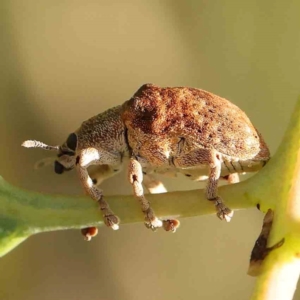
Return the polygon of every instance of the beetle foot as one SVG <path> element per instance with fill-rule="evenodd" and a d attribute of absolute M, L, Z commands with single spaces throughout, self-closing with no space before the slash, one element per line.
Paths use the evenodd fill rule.
<path fill-rule="evenodd" d="M 163 226 L 163 222 L 157 218 L 155 217 L 156 218 L 151 221 L 147 220 L 147 218 L 144 219 L 146 219 L 145 224 L 145 225 L 147 228 L 153 230 L 151 231 L 155 231 L 159 228 Z"/>
<path fill-rule="evenodd" d="M 144 226 L 145 224 L 146 228 L 152 230 L 154 232 L 156 232 L 158 227 L 153 226 L 151 223 L 146 221 L 145 223 L 144 221 Z"/>
<path fill-rule="evenodd" d="M 152 230 L 153 232 L 158 231 L 156 230 L 160 227 L 162 227 L 162 221 L 157 218 L 155 218 L 157 219 L 151 222 L 149 221 L 145 221 L 145 223 L 144 223 L 147 228 Z"/>
<path fill-rule="evenodd" d="M 119 219 L 110 208 L 108 204 L 104 199 L 102 194 L 100 194 L 99 197 L 98 201 L 99 207 L 103 215 L 103 220 L 106 226 L 111 228 L 114 230 L 118 230 L 120 221 Z"/>
<path fill-rule="evenodd" d="M 105 215 L 103 216 L 105 225 L 108 227 L 112 228 L 113 230 L 117 230 L 119 229 L 119 225 L 118 225 L 120 221 L 118 217 L 116 215 L 112 214 L 108 215 Z"/>
<path fill-rule="evenodd" d="M 178 227 L 179 229 L 180 224 L 179 220 L 173 219 L 169 219 L 167 220 L 163 220 L 163 228 L 167 231 L 171 231 L 169 232 L 175 233 L 177 229 Z"/>
<path fill-rule="evenodd" d="M 156 229 L 163 226 L 163 222 L 155 216 L 153 210 L 149 207 L 145 212 L 144 210 L 145 218 L 145 225 L 147 228 L 153 230 L 151 231 L 156 231 Z"/>
<path fill-rule="evenodd" d="M 215 201 L 216 211 L 217 209 L 217 217 L 222 220 L 225 220 L 226 222 L 230 222 L 232 217 L 233 217 L 234 212 L 224 204 L 223 200 L 219 197 L 216 198 L 211 200 Z"/>

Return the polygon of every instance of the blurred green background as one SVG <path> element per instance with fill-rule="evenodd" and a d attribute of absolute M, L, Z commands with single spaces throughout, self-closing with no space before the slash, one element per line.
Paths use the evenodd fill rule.
<path fill-rule="evenodd" d="M 51 144 L 59 144 L 86 119 L 126 100 L 144 83 L 152 83 L 163 86 L 187 86 L 203 88 L 229 99 L 242 108 L 260 131 L 274 153 L 279 145 L 299 93 L 300 63 L 300 1 L 209 1 L 205 0 L 167 1 L 90 1 L 63 0 L 59 1 L 17 0 L 1 0 L 0 5 L 0 62 L 1 66 L 0 91 L 0 140 L 0 174 L 11 183 L 24 188 L 51 193 L 84 194 L 74 172 L 57 176 L 50 167 L 34 171 L 33 166 L 36 161 L 49 155 L 46 151 L 27 150 L 19 146 L 24 139 L 36 139 Z M 181 220 L 181 227 L 175 235 L 161 231 L 154 233 L 146 230 L 142 224 L 125 225 L 117 232 L 101 227 L 98 237 L 89 243 L 83 241 L 78 231 L 51 232 L 32 237 L 6 256 L 0 259 L 0 300 L 26 299 L 66 299 L 136 300 L 171 299 L 249 299 L 255 280 L 246 274 L 250 252 L 261 227 L 262 213 L 254 209 L 246 211 L 237 211 L 231 223 L 220 222 L 214 215 Z M 132 193 L 124 173 L 102 184 L 105 194 Z M 165 181 L 169 190 L 197 188 L 201 186 L 182 177 Z"/>

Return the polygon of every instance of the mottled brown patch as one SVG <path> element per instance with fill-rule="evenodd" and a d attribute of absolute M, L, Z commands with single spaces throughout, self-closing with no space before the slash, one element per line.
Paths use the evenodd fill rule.
<path fill-rule="evenodd" d="M 124 103 L 123 107 L 122 118 L 131 136 L 140 134 L 141 132 L 147 135 L 147 140 L 150 137 L 155 137 L 161 141 L 180 136 L 186 139 L 188 143 L 194 144 L 202 148 L 214 149 L 223 154 L 242 159 L 249 159 L 258 156 L 258 159 L 265 159 L 269 158 L 269 152 L 265 143 L 244 112 L 236 106 L 227 100 L 204 90 L 184 87 L 167 88 L 162 88 L 149 84 L 145 84 L 139 89 L 130 100 Z"/>

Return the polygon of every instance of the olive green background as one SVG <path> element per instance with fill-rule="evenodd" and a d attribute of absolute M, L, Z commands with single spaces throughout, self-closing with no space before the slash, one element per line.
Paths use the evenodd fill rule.
<path fill-rule="evenodd" d="M 187 1 L 91 1 L 63 0 L 57 1 L 21 0 L 0 1 L 0 141 L 0 174 L 11 183 L 24 188 L 51 193 L 84 194 L 74 172 L 57 176 L 50 167 L 34 171 L 33 166 L 36 161 L 52 154 L 39 150 L 29 150 L 19 147 L 24 139 L 36 139 L 51 144 L 59 144 L 86 119 L 126 100 L 144 83 L 148 82 L 163 86 L 188 86 L 202 88 L 228 98 L 243 109 L 263 135 L 273 154 L 279 145 L 294 105 L 299 94 L 300 62 L 300 1 Z M 98 237 L 89 243 L 83 241 L 78 230 L 40 234 L 29 239 L 0 260 L 0 300 L 65 299 L 137 300 L 202 299 L 249 299 L 255 280 L 246 274 L 250 252 L 261 227 L 262 213 L 253 209 L 246 211 L 237 211 L 231 223 L 220 222 L 214 215 L 181 220 L 181 227 L 175 235 L 160 231 L 152 234 L 141 224 L 124 225 L 117 232 L 101 227 Z M 102 184 L 105 194 L 132 193 L 124 173 Z M 201 186 L 181 177 L 173 180 L 167 179 L 166 183 L 169 190 L 197 188 Z"/>

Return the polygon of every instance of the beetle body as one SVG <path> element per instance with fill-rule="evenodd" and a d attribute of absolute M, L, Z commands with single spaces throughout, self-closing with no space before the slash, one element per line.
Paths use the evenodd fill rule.
<path fill-rule="evenodd" d="M 241 173 L 256 171 L 269 160 L 270 155 L 267 147 L 261 136 L 253 126 L 246 114 L 233 104 L 225 99 L 200 89 L 182 87 L 178 88 L 161 88 L 151 85 L 143 85 L 130 100 L 124 103 L 122 117 L 128 132 L 128 142 L 134 153 L 148 161 L 144 164 L 160 168 L 175 168 L 179 172 L 185 172 L 186 169 L 199 170 L 199 175 L 207 175 L 208 161 L 198 164 L 198 158 L 193 157 L 192 153 L 198 152 L 202 149 L 208 152 L 215 152 L 222 157 L 222 176 L 237 172 Z M 175 161 L 184 160 L 180 164 Z"/>
<path fill-rule="evenodd" d="M 62 146 L 52 148 L 58 150 L 58 158 L 55 164 L 55 170 L 58 174 L 76 167 L 80 179 L 86 191 L 94 200 L 98 201 L 103 214 L 105 223 L 110 227 L 117 230 L 119 221 L 103 198 L 102 192 L 97 186 L 102 180 L 116 174 L 121 168 L 125 160 L 129 160 L 128 177 L 135 195 L 141 204 L 147 227 L 154 229 L 163 226 L 167 230 L 175 231 L 178 224 L 176 220 L 160 221 L 155 215 L 144 195 L 142 183 L 144 177 L 144 185 L 152 192 L 160 192 L 165 190 L 162 184 L 152 176 L 156 173 L 171 175 L 182 173 L 194 180 L 202 180 L 205 176 L 208 180 L 206 191 L 207 199 L 215 202 L 218 217 L 229 221 L 233 212 L 227 208 L 217 193 L 218 178 L 228 178 L 231 182 L 236 180 L 235 173 L 255 172 L 264 166 L 270 157 L 269 150 L 262 137 L 252 124 L 244 112 L 227 100 L 211 93 L 199 89 L 182 87 L 174 88 L 162 88 L 149 84 L 145 84 L 136 92 L 132 98 L 123 104 L 98 115 L 84 122 L 78 130 L 71 134 Z M 22 144 L 26 147 L 52 147 L 33 141 L 28 141 Z M 92 165 L 98 165 L 95 169 L 89 173 L 87 168 Z M 85 230 L 85 236 L 89 239 L 89 231 Z"/>

